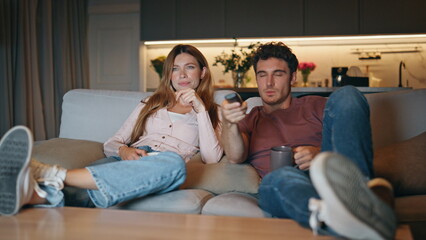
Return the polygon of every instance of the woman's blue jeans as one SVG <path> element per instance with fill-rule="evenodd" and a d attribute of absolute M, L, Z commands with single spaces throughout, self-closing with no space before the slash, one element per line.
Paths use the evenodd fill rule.
<path fill-rule="evenodd" d="M 337 90 L 329 97 L 324 110 L 322 141 L 321 151 L 331 151 L 339 153 L 345 156 L 355 163 L 363 174 L 368 178 L 373 178 L 373 156 L 369 106 L 365 97 L 355 88 L 351 86 L 346 86 Z M 309 228 L 309 222 L 310 212 L 308 208 L 308 203 L 310 198 L 320 198 L 312 183 L 309 175 L 309 171 L 304 171 L 291 167 L 283 167 L 272 172 L 265 176 L 259 188 L 259 205 L 264 211 L 269 212 L 272 216 L 282 218 L 290 218 L 296 221 L 303 226 Z M 319 233 L 335 235 L 335 233 L 330 229 L 325 228 Z"/>
<path fill-rule="evenodd" d="M 47 199 L 50 204 L 46 205 L 40 205 L 37 207 L 60 207 L 65 205 L 70 206 L 93 207 L 107 208 L 122 202 L 156 193 L 166 193 L 178 188 L 185 180 L 186 176 L 186 168 L 184 160 L 178 154 L 171 152 L 161 152 L 157 155 L 142 157 L 138 160 L 128 160 L 124 161 L 117 157 L 111 157 L 99 160 L 87 168 L 91 174 L 99 190 L 85 190 L 73 188 L 66 188 L 62 191 L 58 191 L 52 187 L 44 186 L 40 186 L 49 193 Z M 150 153 L 152 150 L 148 146 L 140 147 Z"/>

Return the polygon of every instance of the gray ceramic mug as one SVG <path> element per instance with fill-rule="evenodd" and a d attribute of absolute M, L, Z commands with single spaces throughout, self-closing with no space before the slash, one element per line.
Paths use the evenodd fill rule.
<path fill-rule="evenodd" d="M 271 170 L 272 171 L 284 166 L 292 166 L 294 165 L 292 148 L 287 146 L 277 146 L 271 148 L 270 164 Z"/>

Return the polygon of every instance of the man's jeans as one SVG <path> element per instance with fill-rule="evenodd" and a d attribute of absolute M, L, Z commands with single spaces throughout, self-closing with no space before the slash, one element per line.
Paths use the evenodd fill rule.
<path fill-rule="evenodd" d="M 323 131 L 321 151 L 331 151 L 339 153 L 353 161 L 367 178 L 373 178 L 373 167 L 372 163 L 373 157 L 372 143 L 369 105 L 365 97 L 355 88 L 351 86 L 345 86 L 335 91 L 329 98 L 325 106 L 323 124 Z M 310 212 L 308 208 L 309 198 L 315 198 L 320 199 L 320 198 L 312 183 L 309 175 L 309 171 L 303 171 L 293 167 L 283 167 L 272 172 L 264 177 L 259 188 L 259 205 L 264 211 L 269 212 L 272 216 L 282 218 L 290 218 L 296 221 L 303 226 L 309 228 L 309 222 Z M 319 233 L 335 235 L 335 233 L 330 229 L 325 228 Z"/>
<path fill-rule="evenodd" d="M 62 191 L 58 191 L 52 187 L 46 186 L 41 186 L 43 190 L 47 191 L 48 195 L 47 199 L 49 204 L 35 206 L 38 207 L 54 207 L 69 206 L 92 207 L 94 206 L 102 208 L 106 208 L 122 202 L 155 193 L 166 193 L 178 188 L 185 180 L 186 176 L 186 168 L 184 160 L 178 154 L 171 152 L 161 152 L 157 155 L 143 157 L 138 160 L 129 160 L 123 161 L 118 157 L 111 157 L 99 160 L 87 168 L 91 174 L 99 190 L 87 190 L 72 188 L 66 188 Z M 140 148 L 150 151 L 149 147 L 145 146 Z"/>

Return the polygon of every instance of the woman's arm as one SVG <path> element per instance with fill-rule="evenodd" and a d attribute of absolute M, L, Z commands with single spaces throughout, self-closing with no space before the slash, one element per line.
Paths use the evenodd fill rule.
<path fill-rule="evenodd" d="M 104 152 L 107 157 L 112 156 L 119 156 L 119 148 L 123 146 L 127 146 L 127 144 L 129 144 L 131 140 L 131 135 L 136 122 L 140 112 L 144 105 L 143 103 L 139 103 L 123 124 L 119 130 L 115 133 L 115 135 L 108 139 L 104 144 Z"/>
<path fill-rule="evenodd" d="M 223 149 L 219 141 L 221 130 L 221 121 L 218 125 L 214 130 L 210 118 L 207 111 L 204 111 L 197 113 L 197 117 L 199 132 L 199 145 L 200 149 L 201 157 L 204 163 L 215 163 L 219 162 L 223 154 Z"/>
<path fill-rule="evenodd" d="M 195 90 L 191 89 L 184 89 L 176 92 L 176 100 L 180 102 L 183 106 L 187 105 L 191 105 L 193 109 L 196 113 L 198 125 L 199 139 L 199 145 L 200 149 L 201 157 L 204 163 L 217 163 L 221 158 L 223 154 L 223 150 L 218 140 L 219 135 L 221 131 L 221 124 L 219 123 L 217 128 L 213 129 L 212 123 L 204 104 L 199 96 L 195 92 Z M 218 114 L 220 113 L 218 110 Z"/>

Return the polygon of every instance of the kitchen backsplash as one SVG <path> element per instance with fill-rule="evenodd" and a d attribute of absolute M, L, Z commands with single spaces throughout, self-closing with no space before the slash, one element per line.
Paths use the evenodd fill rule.
<path fill-rule="evenodd" d="M 386 42 L 370 44 L 347 44 L 343 43 L 335 44 L 308 44 L 288 43 L 288 45 L 293 51 L 301 62 L 314 62 L 317 67 L 309 76 L 310 86 L 316 85 L 319 83 L 324 87 L 324 80 L 328 79 L 331 84 L 331 71 L 332 67 L 349 67 L 354 66 L 359 68 L 362 74 L 370 77 L 370 86 L 381 87 L 397 87 L 399 80 L 399 70 L 400 62 L 404 61 L 406 69 L 402 68 L 402 87 L 409 86 L 415 88 L 426 88 L 426 38 L 405 43 Z M 146 46 L 141 43 L 141 76 L 146 84 L 146 88 L 156 88 L 159 81 L 159 77 L 151 65 L 150 60 L 162 55 L 167 55 L 173 46 L 156 47 Z M 210 65 L 213 77 L 216 85 L 232 85 L 231 73 L 223 74 L 223 66 L 212 66 L 215 56 L 219 55 L 222 51 L 229 52 L 233 49 L 232 44 L 228 46 L 210 44 L 208 45 L 193 44 L 205 55 Z M 254 71 L 250 69 L 245 79 L 250 81 L 245 85 L 248 87 L 256 87 Z M 300 73 L 298 73 L 298 82 L 300 83 L 302 78 Z M 359 60 L 364 58 L 379 58 L 381 59 Z"/>

